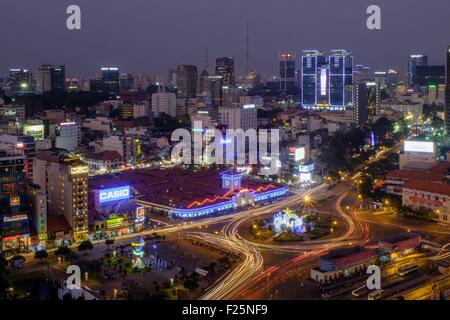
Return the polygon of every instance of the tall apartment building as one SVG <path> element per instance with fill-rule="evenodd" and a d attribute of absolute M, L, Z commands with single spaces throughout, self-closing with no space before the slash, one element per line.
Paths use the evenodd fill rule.
<path fill-rule="evenodd" d="M 152 107 L 151 109 L 155 117 L 158 117 L 160 113 L 164 113 L 173 117 L 176 117 L 177 110 L 176 105 L 176 96 L 174 93 L 161 91 L 158 90 L 158 92 L 153 94 L 151 98 L 152 103 Z"/>
<path fill-rule="evenodd" d="M 37 155 L 34 164 L 34 169 L 36 173 L 33 177 L 33 183 L 40 187 L 41 191 L 46 195 L 48 216 L 58 216 L 63 215 L 68 224 L 71 226 L 73 241 L 78 242 L 86 239 L 88 231 L 88 191 L 87 178 L 89 169 L 87 165 L 81 161 L 78 157 L 70 157 L 66 154 L 55 151 L 43 151 Z"/>

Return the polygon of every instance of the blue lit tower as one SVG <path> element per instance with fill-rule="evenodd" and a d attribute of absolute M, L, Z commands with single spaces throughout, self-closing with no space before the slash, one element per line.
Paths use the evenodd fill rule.
<path fill-rule="evenodd" d="M 352 106 L 353 102 L 353 57 L 345 50 L 332 50 L 328 60 L 329 60 L 329 98 L 330 110 L 344 110 L 348 106 Z"/>
<path fill-rule="evenodd" d="M 232 190 L 238 191 L 241 189 L 241 185 L 242 175 L 236 171 L 234 170 L 229 170 L 220 173 L 222 185 L 222 188 Z"/>
<path fill-rule="evenodd" d="M 302 106 L 308 109 L 315 108 L 318 102 L 318 94 L 324 93 L 327 97 L 327 85 L 322 86 L 322 90 L 320 90 L 321 71 L 326 65 L 326 58 L 317 50 L 304 50 L 302 58 Z M 325 84 L 327 81 L 326 76 L 321 80 L 325 80 Z"/>

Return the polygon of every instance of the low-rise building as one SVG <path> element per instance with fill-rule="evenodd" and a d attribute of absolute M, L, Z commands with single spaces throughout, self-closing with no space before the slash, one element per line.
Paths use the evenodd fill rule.
<path fill-rule="evenodd" d="M 415 209 L 425 208 L 431 210 L 437 214 L 437 218 L 440 222 L 449 223 L 450 207 L 449 203 L 450 199 L 450 184 L 438 183 L 420 180 L 412 180 L 407 182 L 403 185 L 402 200 L 402 205 Z"/>
<path fill-rule="evenodd" d="M 91 153 L 86 155 L 83 159 L 87 164 L 89 168 L 89 171 L 91 174 L 108 173 L 116 172 L 121 170 L 123 165 L 124 165 L 122 156 L 118 152 L 113 150 L 114 151 L 105 151 L 97 153 Z"/>
<path fill-rule="evenodd" d="M 384 240 L 380 240 L 378 245 L 381 252 L 392 255 L 393 254 L 405 255 L 410 253 L 420 246 L 421 242 L 420 234 L 415 233 L 412 232 L 408 233 L 404 233 Z"/>
<path fill-rule="evenodd" d="M 402 170 L 395 170 L 390 172 L 386 175 L 385 182 L 386 192 L 390 194 L 400 195 L 401 197 L 403 191 L 403 187 L 405 183 L 411 180 L 420 180 L 432 182 L 437 183 L 443 183 L 444 175 L 438 172 L 424 171 Z"/>
<path fill-rule="evenodd" d="M 368 267 L 372 262 L 374 257 L 371 250 L 360 246 L 333 250 L 326 254 L 320 257 L 319 267 L 311 269 L 310 278 L 315 281 L 321 283 L 327 283 L 354 276 L 355 275 L 365 273 Z"/>

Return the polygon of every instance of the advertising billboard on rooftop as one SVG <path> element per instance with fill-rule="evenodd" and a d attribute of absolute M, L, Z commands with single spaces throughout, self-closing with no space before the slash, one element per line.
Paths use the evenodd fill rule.
<path fill-rule="evenodd" d="M 99 190 L 99 203 L 104 203 L 123 200 L 131 198 L 130 197 L 130 186 L 121 186 L 123 187 L 119 187 L 106 189 Z"/>
<path fill-rule="evenodd" d="M 44 138 L 44 125 L 38 124 L 40 125 L 28 125 L 28 124 L 23 126 L 23 133 L 26 135 L 30 135 L 34 137 L 36 141 L 37 140 L 43 140 Z"/>
<path fill-rule="evenodd" d="M 413 152 L 430 153 L 434 153 L 434 142 L 420 141 L 405 141 L 404 144 L 404 151 L 407 152 Z"/>

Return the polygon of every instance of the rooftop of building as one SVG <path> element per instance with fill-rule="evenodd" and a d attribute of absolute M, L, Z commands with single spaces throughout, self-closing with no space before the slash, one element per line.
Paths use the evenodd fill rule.
<path fill-rule="evenodd" d="M 387 239 L 380 240 L 380 242 L 394 244 L 407 240 L 414 238 L 419 236 L 420 235 L 414 232 L 410 232 L 408 233 L 403 233 L 399 235 L 394 236 Z"/>
<path fill-rule="evenodd" d="M 438 181 L 442 181 L 444 177 L 443 173 L 436 171 L 431 172 L 427 171 L 405 170 L 395 170 L 390 172 L 386 175 L 386 179 L 393 179 L 416 180 Z"/>
<path fill-rule="evenodd" d="M 403 188 L 406 189 L 416 190 L 433 193 L 450 196 L 450 184 L 432 182 L 424 180 L 410 180 L 403 185 Z"/>
<path fill-rule="evenodd" d="M 428 169 L 428 171 L 435 173 L 440 173 L 446 175 L 450 169 L 450 162 L 448 161 L 444 161 L 435 165 Z"/>
<path fill-rule="evenodd" d="M 41 151 L 36 154 L 36 159 L 44 160 L 47 161 L 51 162 L 55 162 L 63 164 L 75 166 L 76 165 L 80 165 L 84 164 L 79 157 L 74 157 L 70 156 L 68 150 L 53 148 L 55 149 L 52 149 Z"/>
<path fill-rule="evenodd" d="M 107 150 L 102 152 L 96 153 L 91 153 L 86 155 L 85 158 L 88 159 L 96 160 L 101 161 L 109 161 L 122 160 L 122 156 L 116 151 L 109 151 Z"/>
<path fill-rule="evenodd" d="M 359 246 L 354 246 L 356 247 L 344 248 L 336 249 L 332 250 L 328 253 L 322 256 L 321 255 L 321 259 L 337 259 L 350 256 L 356 254 L 368 251 L 369 249 Z"/>
<path fill-rule="evenodd" d="M 94 178 L 89 181 L 89 188 L 106 188 L 122 186 L 127 183 L 139 194 L 137 199 L 148 202 L 175 208 L 195 208 L 214 203 L 218 203 L 230 200 L 233 193 L 229 190 L 221 187 L 221 182 L 220 171 L 216 170 L 200 170 L 196 171 L 177 168 L 167 168 L 165 169 L 139 169 L 126 171 L 115 175 L 107 176 L 102 176 Z M 265 184 L 254 180 L 246 179 L 242 179 L 241 189 L 259 192 L 275 189 L 281 186 L 274 184 Z"/>
<path fill-rule="evenodd" d="M 63 215 L 59 215 L 57 216 L 49 216 L 47 219 L 47 229 L 48 233 L 64 232 L 66 234 L 70 232 L 71 228 L 69 224 Z"/>

